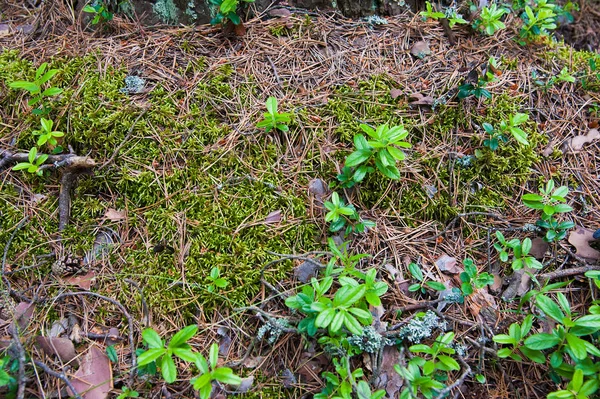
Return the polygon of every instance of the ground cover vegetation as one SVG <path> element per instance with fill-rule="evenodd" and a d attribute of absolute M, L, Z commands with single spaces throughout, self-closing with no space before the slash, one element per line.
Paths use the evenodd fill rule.
<path fill-rule="evenodd" d="M 444 7 L 427 2 L 421 14 L 357 21 L 293 12 L 268 20 L 244 21 L 243 37 L 213 27 L 140 29 L 99 0 L 88 4 L 79 16 L 66 6 L 32 8 L 49 23 L 35 40 L 13 29 L 0 36 L 0 236 L 2 250 L 0 392 L 5 397 L 221 397 L 410 398 L 481 397 L 594 398 L 600 391 L 600 305 L 596 297 L 600 288 L 598 149 L 599 55 L 557 41 L 557 30 L 581 17 L 578 8 L 600 9 L 585 2 L 517 1 Z M 241 24 L 238 1 L 216 2 L 215 25 Z M 13 5 L 5 11 L 18 22 L 22 6 Z M 88 25 L 79 25 L 83 13 L 92 15 Z"/>

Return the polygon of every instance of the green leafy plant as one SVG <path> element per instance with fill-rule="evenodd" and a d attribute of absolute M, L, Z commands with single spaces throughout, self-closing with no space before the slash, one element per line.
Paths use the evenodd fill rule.
<path fill-rule="evenodd" d="M 509 327 L 508 334 L 501 334 L 494 336 L 493 340 L 498 343 L 512 346 L 508 348 L 501 348 L 496 354 L 500 357 L 509 357 L 516 361 L 523 361 L 522 355 L 534 362 L 544 364 L 549 359 L 550 366 L 556 374 L 569 381 L 566 390 L 560 390 L 549 394 L 547 398 L 573 398 L 582 399 L 590 397 L 600 388 L 598 363 L 593 360 L 600 358 L 596 333 L 600 330 L 600 307 L 591 307 L 588 314 L 578 317 L 572 313 L 570 305 L 566 297 L 560 291 L 556 296 L 556 301 L 543 294 L 536 295 L 535 305 L 542 313 L 541 318 L 550 318 L 555 325 L 549 333 L 538 333 L 530 334 L 533 323 L 533 315 L 527 315 L 521 325 L 514 323 Z"/>
<path fill-rule="evenodd" d="M 39 136 L 37 143 L 38 146 L 41 146 L 47 143 L 55 147 L 58 143 L 56 139 L 64 136 L 64 133 L 60 131 L 56 131 L 52 130 L 53 126 L 53 120 L 48 120 L 42 117 L 41 120 L 41 130 L 35 130 L 31 133 L 36 136 Z"/>
<path fill-rule="evenodd" d="M 408 136 L 408 131 L 402 126 L 397 126 L 389 127 L 385 124 L 379 126 L 375 129 L 365 124 L 360 124 L 361 129 L 369 136 L 370 140 L 367 140 L 364 135 L 360 134 L 354 136 L 355 151 L 348 156 L 345 161 L 345 167 L 356 167 L 352 178 L 354 182 L 361 182 L 367 174 L 375 170 L 368 164 L 373 161 L 377 169 L 385 176 L 391 179 L 398 180 L 401 174 L 396 166 L 397 161 L 401 161 L 405 159 L 406 155 L 400 148 L 410 148 L 411 144 L 402 140 Z"/>
<path fill-rule="evenodd" d="M 445 384 L 439 381 L 447 379 L 447 371 L 460 370 L 458 362 L 449 355 L 455 354 L 455 350 L 450 346 L 454 337 L 454 332 L 448 332 L 443 335 L 438 337 L 432 345 L 419 344 L 408 347 L 411 352 L 417 354 L 424 354 L 428 356 L 415 356 L 408 363 L 406 367 L 397 364 L 394 367 L 396 372 L 400 374 L 405 381 L 405 386 L 400 395 L 400 399 L 418 398 L 419 393 L 428 399 L 432 398 L 441 390 L 445 388 Z"/>
<path fill-rule="evenodd" d="M 375 226 L 375 223 L 371 221 L 361 219 L 355 208 L 352 204 L 346 204 L 343 199 L 340 198 L 338 192 L 333 192 L 330 201 L 325 201 L 324 206 L 328 211 L 325 217 L 325 221 L 330 224 L 329 230 L 332 232 L 336 232 L 346 227 L 345 235 L 348 235 L 353 232 L 362 233 L 364 232 L 366 228 L 371 228 Z"/>
<path fill-rule="evenodd" d="M 557 76 L 556 75 L 557 80 L 570 83 L 574 83 L 576 81 L 575 77 L 570 74 L 568 68 L 569 67 L 564 66 L 561 70 Z"/>
<path fill-rule="evenodd" d="M 123 386 L 121 390 L 121 392 L 117 397 L 117 399 L 135 398 L 139 397 L 139 393 L 136 391 L 129 388 L 125 386 Z"/>
<path fill-rule="evenodd" d="M 92 18 L 91 24 L 94 25 L 101 23 L 105 23 L 113 19 L 113 13 L 110 12 L 104 2 L 100 0 L 95 0 L 90 3 L 86 5 L 83 9 L 84 12 L 94 15 L 93 20 Z"/>
<path fill-rule="evenodd" d="M 279 113 L 277 99 L 274 97 L 269 97 L 266 102 L 266 107 L 268 112 L 264 113 L 264 119 L 257 123 L 257 128 L 265 128 L 267 133 L 274 129 L 278 130 L 282 132 L 286 132 L 290 129 L 287 124 L 290 122 L 291 118 L 289 113 Z"/>
<path fill-rule="evenodd" d="M 367 382 L 361 379 L 364 375 L 362 368 L 350 370 L 348 358 L 342 357 L 341 359 L 333 358 L 332 361 L 335 368 L 335 373 L 327 371 L 321 374 L 324 379 L 325 385 L 321 392 L 314 395 L 314 399 L 326 399 L 330 398 L 343 399 L 352 399 L 353 386 L 355 387 L 357 397 L 361 399 L 379 399 L 386 395 L 384 390 L 379 390 L 375 392 L 371 392 L 371 388 Z"/>
<path fill-rule="evenodd" d="M 486 272 L 480 273 L 478 272 L 477 268 L 472 260 L 467 258 L 463 260 L 464 271 L 460 273 L 459 277 L 460 277 L 462 283 L 461 286 L 461 292 L 466 296 L 471 295 L 475 289 L 481 289 L 487 285 L 492 285 L 494 281 L 493 276 Z"/>
<path fill-rule="evenodd" d="M 529 144 L 528 139 L 527 141 L 528 136 L 526 132 L 522 130 L 519 126 L 528 121 L 529 117 L 527 114 L 519 113 L 510 116 L 508 121 L 505 120 L 501 121 L 499 129 L 500 134 L 505 135 L 511 134 L 520 144 L 528 146 Z"/>
<path fill-rule="evenodd" d="M 8 391 L 7 393 L 7 397 L 16 397 L 17 392 L 18 388 L 18 384 L 16 378 L 14 377 L 18 372 L 19 363 L 16 359 L 12 359 L 10 356 L 6 355 L 0 358 L 0 387 L 7 387 Z"/>
<path fill-rule="evenodd" d="M 425 286 L 436 291 L 442 291 L 446 289 L 446 287 L 443 283 L 436 281 L 425 281 L 423 273 L 419 265 L 415 263 L 409 263 L 408 269 L 414 279 L 415 279 L 419 282 L 409 286 L 408 289 L 410 292 L 414 292 L 419 291 L 424 294 L 427 292 Z"/>
<path fill-rule="evenodd" d="M 242 379 L 234 373 L 232 369 L 227 367 L 217 367 L 219 347 L 215 342 L 210 346 L 208 362 L 203 355 L 197 353 L 195 363 L 200 372 L 199 376 L 195 377 L 190 381 L 193 385 L 194 389 L 198 391 L 201 399 L 209 399 L 212 391 L 212 381 L 218 381 L 225 384 L 234 385 L 239 385 L 242 381 Z"/>
<path fill-rule="evenodd" d="M 223 288 L 227 287 L 228 283 L 228 281 L 221 277 L 220 276 L 220 271 L 218 267 L 213 267 L 208 278 L 210 282 L 207 286 L 207 290 L 210 292 L 213 292 L 219 288 Z"/>
<path fill-rule="evenodd" d="M 29 81 L 15 81 L 8 83 L 9 87 L 16 89 L 22 89 L 28 91 L 31 96 L 28 102 L 29 107 L 37 104 L 41 104 L 41 108 L 36 109 L 32 112 L 35 114 L 44 114 L 49 111 L 44 104 L 43 100 L 47 97 L 55 96 L 62 93 L 62 89 L 50 86 L 44 89 L 45 84 L 51 80 L 59 71 L 58 69 L 51 69 L 46 71 L 49 63 L 42 63 L 36 71 L 35 80 L 31 82 Z"/>
<path fill-rule="evenodd" d="M 210 21 L 211 25 L 215 25 L 229 21 L 230 21 L 235 25 L 241 24 L 241 18 L 237 13 L 238 7 L 240 4 L 240 0 L 210 0 L 210 4 L 217 7 L 217 12 L 214 18 Z M 242 2 L 249 3 L 255 2 L 253 0 L 242 0 Z"/>
<path fill-rule="evenodd" d="M 191 325 L 182 329 L 173 336 L 166 347 L 164 342 L 156 331 L 151 328 L 147 328 L 142 332 L 142 336 L 149 349 L 138 356 L 138 366 L 144 366 L 154 362 L 159 366 L 164 380 L 168 383 L 173 383 L 177 377 L 177 369 L 173 357 L 176 356 L 181 359 L 188 362 L 196 362 L 198 354 L 192 351 L 191 346 L 187 343 L 196 333 L 199 328 L 195 325 Z"/>
<path fill-rule="evenodd" d="M 508 140 L 503 134 L 494 128 L 491 124 L 487 123 L 483 123 L 482 126 L 485 132 L 489 134 L 489 138 L 485 139 L 483 143 L 484 146 L 489 148 L 490 150 L 495 151 L 500 147 L 500 143 L 506 143 Z"/>
<path fill-rule="evenodd" d="M 530 208 L 543 211 L 541 217 L 535 224 L 546 231 L 544 240 L 548 242 L 556 242 L 565 238 L 568 230 L 574 226 L 573 221 L 567 221 L 559 222 L 555 217 L 556 214 L 569 212 L 574 209 L 566 203 L 566 197 L 570 190 L 565 186 L 561 186 L 555 189 L 555 184 L 553 180 L 549 180 L 545 186 L 540 186 L 540 194 L 527 194 L 523 195 L 522 200 L 525 205 Z"/>
<path fill-rule="evenodd" d="M 443 13 L 434 11 L 433 8 L 432 4 L 428 1 L 426 3 L 426 10 L 421 12 L 420 14 L 423 19 L 424 22 L 428 19 L 430 19 L 437 20 L 441 18 L 446 18 L 446 15 Z"/>
<path fill-rule="evenodd" d="M 451 28 L 452 28 L 457 24 L 468 24 L 468 21 L 467 21 L 463 18 L 461 14 L 458 13 L 455 7 L 448 7 L 445 12 L 445 17 L 448 21 L 450 29 Z"/>
<path fill-rule="evenodd" d="M 526 238 L 521 242 L 517 237 L 507 242 L 504 236 L 499 230 L 495 234 L 498 242 L 494 243 L 494 248 L 498 251 L 501 262 L 509 262 L 509 252 L 513 251 L 513 257 L 511 263 L 512 269 L 516 271 L 521 269 L 524 267 L 539 269 L 543 268 L 543 264 L 534 257 L 529 255 L 532 245 L 531 239 Z"/>
<path fill-rule="evenodd" d="M 459 99 L 464 99 L 473 96 L 477 98 L 492 98 L 492 94 L 486 89 L 487 82 L 485 79 L 479 78 L 476 84 L 474 83 L 465 83 L 460 86 L 459 85 L 458 96 Z"/>
<path fill-rule="evenodd" d="M 505 24 L 501 20 L 504 15 L 508 13 L 508 12 L 505 8 L 499 7 L 493 2 L 491 5 L 483 7 L 480 14 L 478 18 L 474 20 L 473 24 L 473 28 L 484 32 L 491 37 L 496 32 L 505 28 Z"/>
<path fill-rule="evenodd" d="M 556 5 L 546 0 L 537 0 L 534 4 L 533 8 L 528 5 L 524 7 L 524 11 L 520 16 L 523 22 L 520 32 L 520 37 L 527 41 L 532 41 L 541 37 L 546 37 L 550 35 L 550 31 L 556 29 L 556 21 L 557 15 L 555 12 Z"/>
<path fill-rule="evenodd" d="M 15 171 L 21 170 L 25 170 L 29 173 L 34 173 L 39 176 L 43 176 L 43 169 L 41 169 L 41 165 L 48 159 L 48 154 L 37 155 L 37 148 L 33 147 L 29 152 L 28 157 L 28 162 L 21 162 L 17 164 L 11 169 Z"/>

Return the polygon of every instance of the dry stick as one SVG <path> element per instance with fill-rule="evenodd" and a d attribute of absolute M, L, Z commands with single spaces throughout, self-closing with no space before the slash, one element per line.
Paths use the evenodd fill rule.
<path fill-rule="evenodd" d="M 398 308 L 394 309 L 395 312 L 402 312 L 415 310 L 430 307 L 446 300 L 445 298 L 439 298 L 434 300 L 428 301 L 423 301 L 413 304 Z"/>
<path fill-rule="evenodd" d="M 600 265 L 589 265 L 575 268 L 559 270 L 542 274 L 535 276 L 540 280 L 550 280 L 558 278 L 577 275 L 586 273 L 587 271 L 596 270 L 600 270 Z"/>
<path fill-rule="evenodd" d="M 131 136 L 136 125 L 139 120 L 146 114 L 149 109 L 149 107 L 143 110 L 134 121 L 124 139 L 114 151 L 110 158 L 106 161 L 99 167 L 96 169 L 100 171 L 111 163 L 117 156 L 119 152 L 122 148 L 127 142 Z"/>
<path fill-rule="evenodd" d="M 55 301 L 57 301 L 63 298 L 81 295 L 87 295 L 96 297 L 104 300 L 111 303 L 119 308 L 123 314 L 127 319 L 129 327 L 129 331 L 128 334 L 131 354 L 132 362 L 132 367 L 130 373 L 130 383 L 133 383 L 137 366 L 137 361 L 135 351 L 135 343 L 133 335 L 133 320 L 131 316 L 125 307 L 118 301 L 100 294 L 94 292 L 88 291 L 81 291 L 77 292 L 70 292 L 61 294 L 52 299 Z"/>
<path fill-rule="evenodd" d="M 57 378 L 61 379 L 67 386 L 71 391 L 73 396 L 77 399 L 83 399 L 79 394 L 66 375 L 62 373 L 57 372 L 42 362 L 37 360 L 33 360 L 34 364 L 38 367 L 42 369 L 45 373 Z"/>
<path fill-rule="evenodd" d="M 272 68 L 274 73 L 274 75 L 279 86 L 282 87 L 282 83 L 279 76 L 276 68 L 275 65 L 269 56 L 266 57 Z"/>
<path fill-rule="evenodd" d="M 14 322 L 12 328 L 8 327 L 11 331 L 12 339 L 14 343 L 14 346 L 18 353 L 18 361 L 19 365 L 18 376 L 18 386 L 17 399 L 24 399 L 26 385 L 25 366 L 26 360 L 26 356 L 25 351 L 20 341 L 18 323 Z"/>
<path fill-rule="evenodd" d="M 73 186 L 76 175 L 69 171 L 65 171 L 61 177 L 61 181 L 59 195 L 59 224 L 58 229 L 59 233 L 63 232 L 69 222 L 71 206 L 71 201 L 70 192 Z"/>

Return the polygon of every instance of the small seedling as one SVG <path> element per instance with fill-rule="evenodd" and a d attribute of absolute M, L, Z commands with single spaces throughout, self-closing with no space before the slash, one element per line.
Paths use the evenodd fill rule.
<path fill-rule="evenodd" d="M 43 169 L 41 169 L 41 165 L 48 159 L 48 154 L 37 155 L 37 147 L 32 147 L 28 155 L 28 162 L 21 162 L 14 166 L 12 170 L 16 171 L 21 170 L 25 170 L 29 173 L 34 173 L 39 176 L 43 176 Z"/>
<path fill-rule="evenodd" d="M 512 269 L 516 271 L 521 269 L 524 267 L 539 269 L 543 268 L 543 264 L 534 257 L 529 255 L 532 245 L 531 239 L 526 238 L 521 242 L 517 237 L 507 242 L 504 236 L 499 230 L 495 234 L 498 242 L 494 243 L 494 247 L 499 253 L 500 260 L 503 262 L 508 262 L 509 258 L 509 251 L 513 250 L 513 258 L 511 262 Z"/>
<path fill-rule="evenodd" d="M 38 146 L 41 146 L 47 143 L 55 147 L 58 143 L 56 138 L 63 137 L 64 133 L 60 131 L 53 131 L 53 120 L 48 120 L 42 117 L 41 120 L 41 130 L 35 130 L 31 133 L 36 136 L 39 136 L 37 143 Z"/>
<path fill-rule="evenodd" d="M 480 273 L 478 272 L 477 268 L 474 264 L 473 260 L 469 259 L 466 259 L 463 261 L 464 271 L 460 273 L 460 278 L 462 283 L 461 288 L 463 295 L 467 296 L 472 294 L 475 289 L 481 289 L 487 285 L 491 285 L 495 282 L 493 276 L 486 272 Z"/>
<path fill-rule="evenodd" d="M 266 102 L 266 107 L 268 112 L 264 113 L 264 118 L 262 121 L 258 122 L 256 126 L 259 128 L 265 128 L 267 133 L 274 129 L 278 130 L 282 132 L 287 132 L 289 129 L 287 123 L 289 123 L 291 119 L 290 113 L 279 113 L 277 99 L 274 97 L 269 97 Z"/>
<path fill-rule="evenodd" d="M 424 295 L 427 291 L 425 286 L 432 289 L 436 291 L 442 291 L 446 289 L 446 286 L 442 283 L 435 281 L 425 281 L 422 271 L 419 265 L 415 263 L 409 263 L 408 269 L 411 274 L 419 283 L 411 284 L 408 289 L 410 292 L 414 292 L 419 291 Z"/>
<path fill-rule="evenodd" d="M 448 7 L 445 13 L 445 17 L 448 21 L 450 29 L 451 28 L 452 28 L 457 24 L 468 24 L 468 21 L 467 21 L 463 18 L 461 14 L 458 13 L 455 7 Z"/>
<path fill-rule="evenodd" d="M 520 37 L 527 41 L 531 41 L 537 38 L 549 36 L 551 34 L 548 32 L 557 28 L 556 21 L 557 16 L 555 12 L 555 4 L 550 3 L 546 0 L 539 0 L 534 3 L 534 9 L 528 5 L 526 6 L 524 11 L 521 15 L 521 19 L 523 20 L 523 25 L 520 31 Z M 523 40 L 520 44 L 524 44 Z"/>
<path fill-rule="evenodd" d="M 138 358 L 138 366 L 144 366 L 153 362 L 159 366 L 164 380 L 168 383 L 173 383 L 177 377 L 177 369 L 173 357 L 176 356 L 181 359 L 188 362 L 196 362 L 198 354 L 192 351 L 191 346 L 187 343 L 196 333 L 199 328 L 195 325 L 190 325 L 177 332 L 172 338 L 166 347 L 164 342 L 156 331 L 151 328 L 145 329 L 142 333 L 143 340 L 147 344 L 149 349 L 141 354 Z"/>
<path fill-rule="evenodd" d="M 445 14 L 441 12 L 437 12 L 433 10 L 433 8 L 432 4 L 428 1 L 426 3 L 426 11 L 422 11 L 420 14 L 423 19 L 424 22 L 428 19 L 430 19 L 437 20 L 441 18 L 446 18 Z"/>
<path fill-rule="evenodd" d="M 242 379 L 234 373 L 232 369 L 227 367 L 217 367 L 219 347 L 215 342 L 210 346 L 208 362 L 204 356 L 200 354 L 196 354 L 195 364 L 200 372 L 200 375 L 192 379 L 191 382 L 195 390 L 197 390 L 201 399 L 209 399 L 211 395 L 213 382 L 217 381 L 224 384 L 235 385 L 233 386 L 240 385 Z"/>
<path fill-rule="evenodd" d="M 139 393 L 136 391 L 129 388 L 125 386 L 123 386 L 121 392 L 117 397 L 117 399 L 135 398 L 139 397 Z"/>
<path fill-rule="evenodd" d="M 499 148 L 500 143 L 505 143 L 508 141 L 506 137 L 497 130 L 489 123 L 483 123 L 482 126 L 484 130 L 488 133 L 490 137 L 484 140 L 483 145 L 489 148 L 490 150 L 495 151 Z"/>
<path fill-rule="evenodd" d="M 475 20 L 473 24 L 473 28 L 484 32 L 491 37 L 495 32 L 505 28 L 505 24 L 501 21 L 502 17 L 508 12 L 505 8 L 500 8 L 494 3 L 489 6 L 483 7 L 481 11 L 480 17 Z"/>
<path fill-rule="evenodd" d="M 226 288 L 228 284 L 228 281 L 223 278 L 220 277 L 220 271 L 218 267 L 213 267 L 208 278 L 210 282 L 207 287 L 208 292 L 213 292 L 219 288 Z"/>
<path fill-rule="evenodd" d="M 566 197 L 570 190 L 565 186 L 561 186 L 555 189 L 555 184 L 553 180 L 549 180 L 545 186 L 540 186 L 540 194 L 525 194 L 522 198 L 523 203 L 528 207 L 534 209 L 541 210 L 542 214 L 536 224 L 537 226 L 546 230 L 544 240 L 548 242 L 556 242 L 565 238 L 568 230 L 574 226 L 574 222 L 568 221 L 559 222 L 554 216 L 559 213 L 567 213 L 574 209 L 566 203 Z"/>
<path fill-rule="evenodd" d="M 23 89 L 29 92 L 32 97 L 28 101 L 28 106 L 33 106 L 40 103 L 42 108 L 33 110 L 33 113 L 37 115 L 46 113 L 49 111 L 43 103 L 44 98 L 58 95 L 64 90 L 54 87 L 49 87 L 43 90 L 43 86 L 60 71 L 57 69 L 51 69 L 47 71 L 48 63 L 42 63 L 36 71 L 34 82 L 26 81 L 15 81 L 8 83 L 9 87 L 16 89 Z"/>
<path fill-rule="evenodd" d="M 528 134 L 519 127 L 519 126 L 528 121 L 529 117 L 527 114 L 520 113 L 516 113 L 515 115 L 510 116 L 508 121 L 503 120 L 500 124 L 499 130 L 500 134 L 505 135 L 511 135 L 520 143 L 527 146 L 529 145 L 528 139 Z"/>
<path fill-rule="evenodd" d="M 367 140 L 364 135 L 360 134 L 354 136 L 355 151 L 346 158 L 345 167 L 356 167 L 352 178 L 354 182 L 361 182 L 367 174 L 374 170 L 369 164 L 372 159 L 377 169 L 385 176 L 396 181 L 400 178 L 400 173 L 396 165 L 397 161 L 401 161 L 405 159 L 406 155 L 400 148 L 409 148 L 413 145 L 402 140 L 408 136 L 408 131 L 402 126 L 397 126 L 389 127 L 385 124 L 379 126 L 375 129 L 365 124 L 360 124 L 361 129 L 368 135 L 371 140 Z"/>
<path fill-rule="evenodd" d="M 362 233 L 368 228 L 374 227 L 375 223 L 369 220 L 361 220 L 355 208 L 352 204 L 346 204 L 343 199 L 340 198 L 338 192 L 332 192 L 331 201 L 325 201 L 324 205 L 328 212 L 325 217 L 326 222 L 330 223 L 329 232 L 336 232 L 346 227 L 345 235 L 348 235 L 353 232 Z"/>
<path fill-rule="evenodd" d="M 241 19 L 237 12 L 238 7 L 241 1 L 238 0 L 210 0 L 210 4 L 218 9 L 218 11 L 215 16 L 210 22 L 211 25 L 216 25 L 224 22 L 231 21 L 235 25 L 241 24 Z M 254 2 L 254 0 L 241 0 L 246 3 L 250 3 Z"/>
<path fill-rule="evenodd" d="M 94 25 L 101 23 L 105 23 L 113 19 L 113 13 L 110 12 L 104 2 L 100 0 L 94 0 L 94 1 L 86 5 L 83 9 L 84 12 L 94 15 L 93 20 L 92 18 L 91 24 Z"/>

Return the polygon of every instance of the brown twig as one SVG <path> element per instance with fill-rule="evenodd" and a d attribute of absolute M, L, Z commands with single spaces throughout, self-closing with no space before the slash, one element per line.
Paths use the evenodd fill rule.
<path fill-rule="evenodd" d="M 560 270 L 541 274 L 537 276 L 538 280 L 552 280 L 558 278 L 578 275 L 586 273 L 587 271 L 596 270 L 600 270 L 600 265 L 588 265 L 580 267 Z"/>
<path fill-rule="evenodd" d="M 25 374 L 26 353 L 20 341 L 18 322 L 14 321 L 10 329 L 14 348 L 18 354 L 17 358 L 19 365 L 18 376 L 17 380 L 18 384 L 17 399 L 24 399 L 26 384 L 27 380 Z"/>
<path fill-rule="evenodd" d="M 64 382 L 71 391 L 71 394 L 77 399 L 82 399 L 73 385 L 66 375 L 58 372 L 52 369 L 44 363 L 37 360 L 33 360 L 34 364 L 41 369 L 47 374 L 60 379 Z"/>

